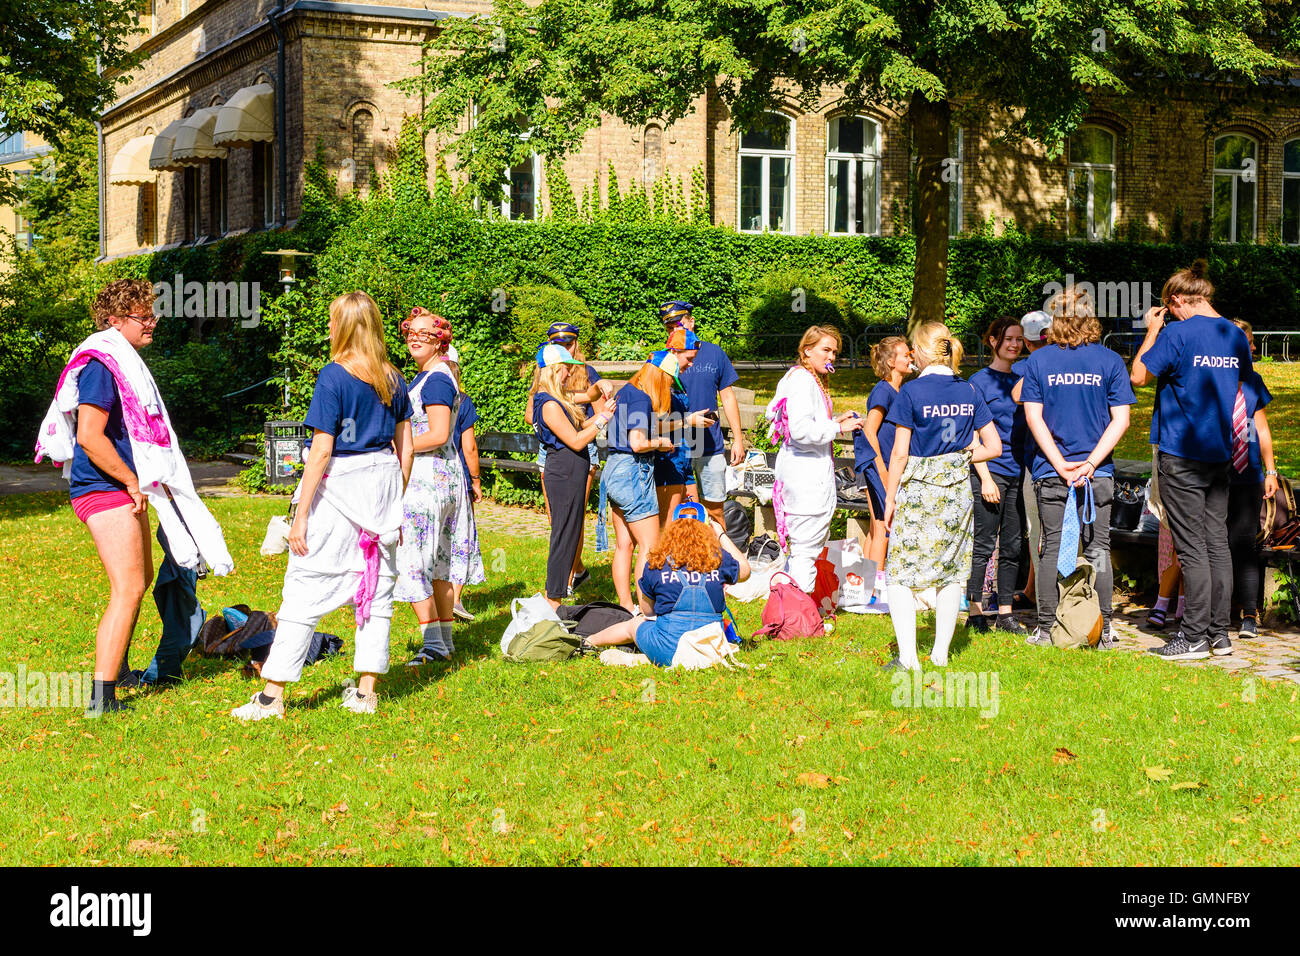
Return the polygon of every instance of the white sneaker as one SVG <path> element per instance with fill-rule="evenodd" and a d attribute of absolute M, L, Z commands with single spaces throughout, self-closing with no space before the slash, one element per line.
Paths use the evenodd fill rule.
<path fill-rule="evenodd" d="M 453 608 L 453 612 L 455 616 L 467 621 L 472 622 L 476 619 L 474 614 L 466 610 L 461 603 L 456 603 Z"/>
<path fill-rule="evenodd" d="M 355 686 L 348 686 L 343 689 L 342 700 L 340 706 L 354 713 L 363 714 L 374 714 L 377 709 L 377 694 L 373 693 L 367 697 L 363 697 Z"/>
<path fill-rule="evenodd" d="M 241 721 L 250 722 L 272 717 L 283 719 L 284 715 L 284 702 L 283 697 L 278 698 L 272 705 L 262 705 L 259 699 L 260 692 L 253 694 L 248 703 L 239 707 L 232 709 L 231 716 Z"/>

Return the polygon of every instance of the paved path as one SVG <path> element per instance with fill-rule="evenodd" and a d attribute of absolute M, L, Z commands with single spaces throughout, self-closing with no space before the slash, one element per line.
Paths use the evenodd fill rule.
<path fill-rule="evenodd" d="M 25 494 L 54 491 L 66 493 L 68 486 L 59 469 L 46 463 L 15 466 L 0 465 L 0 494 Z M 241 494 L 228 482 L 242 470 L 240 466 L 222 461 L 207 462 L 190 462 L 189 466 L 196 489 L 204 495 L 226 496 Z"/>

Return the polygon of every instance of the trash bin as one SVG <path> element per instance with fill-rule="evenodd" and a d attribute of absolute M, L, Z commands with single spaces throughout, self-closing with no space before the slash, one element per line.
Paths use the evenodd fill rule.
<path fill-rule="evenodd" d="M 264 447 L 266 477 L 271 485 L 282 485 L 296 483 L 302 471 L 304 463 L 304 446 L 311 432 L 301 421 L 275 421 L 266 423 Z"/>

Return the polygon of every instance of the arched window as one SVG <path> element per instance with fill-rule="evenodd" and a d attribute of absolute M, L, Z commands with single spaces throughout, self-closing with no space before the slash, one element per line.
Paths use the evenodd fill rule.
<path fill-rule="evenodd" d="M 656 125 L 649 125 L 644 128 L 643 135 L 643 148 L 642 181 L 643 186 L 648 187 L 664 172 L 664 132 L 662 128 Z"/>
<path fill-rule="evenodd" d="M 793 178 L 794 158 L 794 121 L 780 113 L 768 113 L 771 124 L 757 130 L 741 133 L 738 175 L 738 229 L 748 232 L 774 231 L 792 233 L 794 226 Z"/>
<path fill-rule="evenodd" d="M 1256 233 L 1257 180 L 1258 174 L 1256 141 L 1242 134 L 1228 134 L 1215 138 L 1212 201 L 1211 238 L 1217 241 L 1236 242 L 1254 240 Z"/>
<path fill-rule="evenodd" d="M 1300 243 L 1300 138 L 1285 142 L 1283 151 L 1282 240 L 1287 243 L 1294 244 Z"/>
<path fill-rule="evenodd" d="M 370 110 L 360 109 L 355 112 L 352 119 L 352 155 L 355 165 L 354 189 L 360 193 L 368 191 L 370 179 L 374 164 L 374 144 L 373 139 L 374 117 Z"/>
<path fill-rule="evenodd" d="M 1069 237 L 1093 240 L 1105 240 L 1113 238 L 1116 208 L 1116 147 L 1114 133 L 1098 126 L 1083 126 L 1070 136 L 1069 155 L 1067 229 Z"/>
<path fill-rule="evenodd" d="M 879 126 L 872 120 L 863 116 L 834 117 L 829 121 L 826 178 L 827 232 L 835 234 L 879 234 Z"/>

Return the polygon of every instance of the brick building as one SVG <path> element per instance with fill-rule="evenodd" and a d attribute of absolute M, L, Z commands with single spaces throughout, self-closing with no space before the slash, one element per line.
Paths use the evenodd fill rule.
<path fill-rule="evenodd" d="M 403 116 L 419 112 L 422 103 L 387 86 L 417 70 L 421 44 L 445 17 L 488 11 L 485 0 L 435 0 L 432 11 L 416 0 L 376 3 L 327 0 L 145 0 L 147 32 L 137 42 L 149 55 L 100 119 L 102 255 L 112 257 L 294 223 L 301 203 L 304 162 L 319 150 L 343 189 L 367 190 L 372 169 L 382 174 L 391 158 Z M 1178 223 L 1185 234 L 1235 241 L 1272 237 L 1300 243 L 1300 87 L 1293 78 L 1288 100 L 1268 110 L 1237 110 L 1232 123 L 1206 131 L 1200 108 L 1116 101 L 1094 111 L 1060 157 L 1050 158 L 1032 142 L 1007 142 L 988 117 L 954 123 L 950 225 L 955 234 L 991 219 L 1084 239 L 1118 238 L 1138 229 L 1147 237 L 1168 236 Z M 741 134 L 717 96 L 704 95 L 691 115 L 669 128 L 655 122 L 636 129 L 608 117 L 564 167 L 576 193 L 598 180 L 604 195 L 611 163 L 623 185 L 671 176 L 687 187 L 694 167 L 705 173 L 715 223 L 733 228 L 801 233 L 895 234 L 906 221 L 911 153 L 906 127 L 890 114 L 842 115 L 830 95 L 816 112 L 782 111 L 771 128 Z M 542 163 L 538 158 L 511 170 L 504 215 L 533 219 L 550 203 Z"/>

